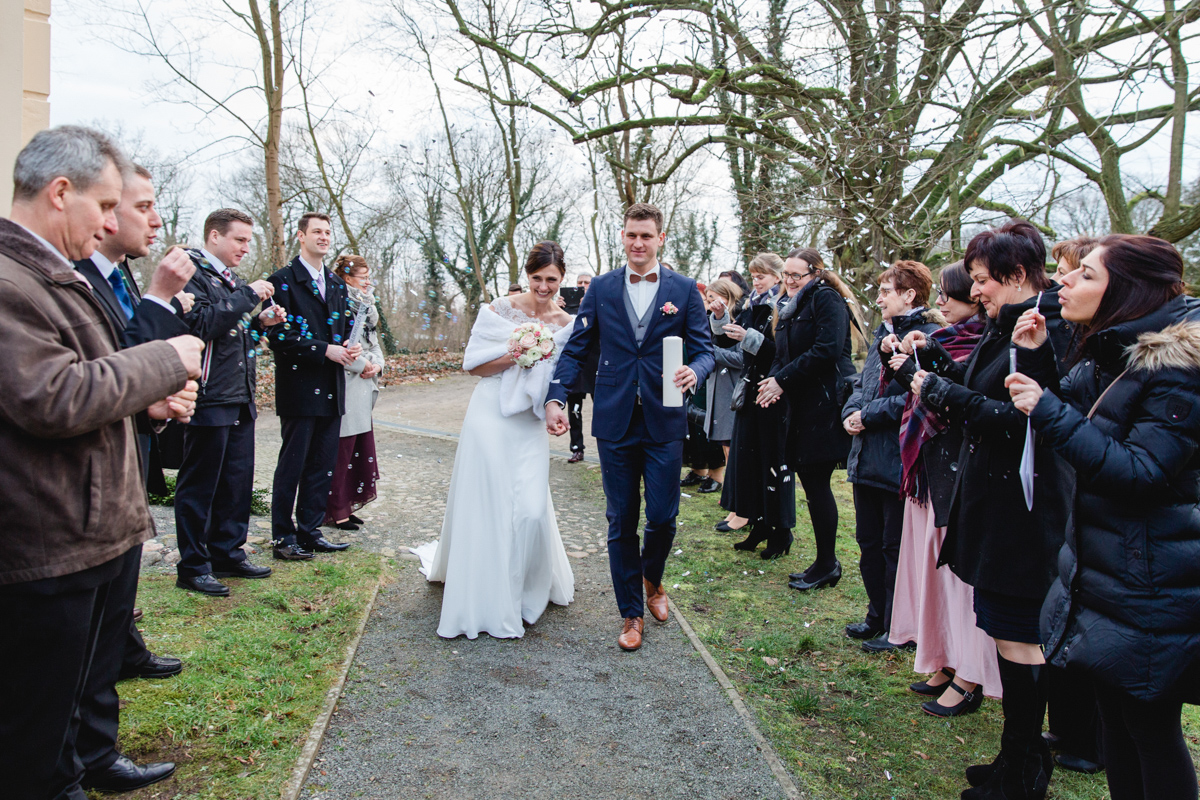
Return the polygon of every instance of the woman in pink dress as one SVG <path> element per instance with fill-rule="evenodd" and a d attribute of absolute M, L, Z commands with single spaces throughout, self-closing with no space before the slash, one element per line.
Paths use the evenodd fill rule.
<path fill-rule="evenodd" d="M 976 626 L 972 589 L 948 569 L 938 569 L 938 560 L 954 490 L 956 467 L 964 435 L 960 426 L 949 426 L 911 394 L 901 422 L 902 490 L 906 496 L 901 545 L 896 580 L 890 641 L 899 644 L 915 640 L 917 645 L 914 669 L 921 673 L 934 673 L 928 680 L 909 687 L 916 693 L 933 698 L 921 705 L 927 713 L 945 718 L 977 711 L 985 694 L 999 698 L 1001 690 L 994 641 Z M 932 335 L 959 361 L 969 358 L 985 327 L 980 307 L 970 297 L 970 277 L 960 261 L 943 269 L 939 275 L 938 306 L 950 324 Z M 897 350 L 889 366 L 902 384 L 907 384 L 920 366 Z"/>

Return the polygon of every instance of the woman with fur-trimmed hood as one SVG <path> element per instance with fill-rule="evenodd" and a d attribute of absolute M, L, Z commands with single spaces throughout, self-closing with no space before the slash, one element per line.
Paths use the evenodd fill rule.
<path fill-rule="evenodd" d="M 1042 630 L 1048 662 L 1088 673 L 1095 681 L 1104 731 L 1104 751 L 1111 798 L 1197 798 L 1197 778 L 1180 723 L 1182 703 L 1200 700 L 1200 321 L 1189 321 L 1181 255 L 1169 243 L 1149 236 L 1111 235 L 1062 280 L 1061 317 L 1079 326 L 1075 365 L 1055 395 L 1021 373 L 1007 379 L 1016 408 L 1028 415 L 1039 437 L 1075 469 L 1077 486 L 1072 522 L 1058 560 L 1059 574 L 1042 609 Z M 1035 349 L 1028 364 L 1053 356 L 1045 344 L 1044 319 L 1034 311 L 1025 313 L 1014 328 L 1014 343 Z"/>

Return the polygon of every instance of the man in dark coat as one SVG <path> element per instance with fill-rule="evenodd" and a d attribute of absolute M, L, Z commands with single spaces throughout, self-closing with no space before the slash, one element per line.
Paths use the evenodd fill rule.
<path fill-rule="evenodd" d="M 80 697 L 87 682 L 107 599 L 131 552 L 154 532 L 140 473 L 133 415 L 150 408 L 151 417 L 187 419 L 194 405 L 194 387 L 187 378 L 198 375 L 201 342 L 187 335 L 119 350 L 119 331 L 71 260 L 89 259 L 98 243 L 118 230 L 114 210 L 121 198 L 123 155 L 106 136 L 84 128 L 68 126 L 38 132 L 16 158 L 12 220 L 0 220 L 0 335 L 7 356 L 0 363 L 0 396 L 6 398 L 0 421 L 0 607 L 5 624 L 0 630 L 0 708 L 0 765 L 6 798 L 83 798 L 81 766 L 75 752 Z M 172 763 L 140 768 L 156 781 L 174 771 Z"/>
<path fill-rule="evenodd" d="M 275 288 L 263 279 L 249 285 L 233 272 L 249 249 L 253 233 L 253 219 L 239 210 L 226 208 L 211 212 L 204 224 L 205 248 L 186 251 L 196 270 L 186 289 L 195 297 L 195 306 L 187 316 L 190 331 L 208 344 L 203 363 L 196 413 L 184 432 L 184 451 L 176 488 L 175 509 L 180 560 L 177 566 L 177 587 L 211 596 L 228 596 L 229 588 L 217 579 L 222 577 L 267 578 L 272 569 L 249 562 L 243 549 L 247 539 L 253 487 L 255 419 L 255 358 L 261 325 L 274 325 L 283 319 L 282 311 L 272 306 L 264 310 L 253 325 L 250 312 L 262 301 L 269 302 Z"/>
<path fill-rule="evenodd" d="M 594 350 L 582 374 L 579 390 L 571 392 L 567 395 L 567 405 L 571 455 L 568 459 L 568 463 L 578 463 L 584 460 L 585 452 L 585 442 L 583 430 L 583 404 L 587 395 L 594 393 L 595 377 L 599 362 L 599 350 Z M 585 272 L 578 275 L 576 279 L 576 288 L 582 288 L 583 292 L 575 302 L 561 302 L 560 304 L 568 314 L 576 315 L 593 277 L 590 273 Z"/>
<path fill-rule="evenodd" d="M 125 555 L 120 576 L 113 582 L 106 602 L 91 668 L 80 703 L 80 727 L 75 748 L 85 771 L 83 787 L 127 792 L 164 778 L 165 765 L 153 768 L 140 767 L 117 751 L 120 706 L 115 684 L 122 676 L 154 678 L 172 677 L 183 669 L 180 659 L 159 657 L 148 650 L 133 619 L 142 549 L 139 544 Z M 169 252 L 156 269 L 145 296 L 140 292 L 128 266 L 128 259 L 147 256 L 163 223 L 154 208 L 155 195 L 149 172 L 138 165 L 125 172 L 121 200 L 115 211 L 117 232 L 104 238 L 90 258 L 74 262 L 77 270 L 87 279 L 114 329 L 121 332 L 121 346 L 130 347 L 141 343 L 186 334 L 189 330 L 181 318 L 183 307 L 176 298 L 194 270 L 181 252 Z M 142 480 L 147 478 L 154 425 L 146 413 L 136 415 Z"/>
<path fill-rule="evenodd" d="M 314 552 L 337 552 L 350 545 L 330 543 L 321 533 L 338 450 L 341 417 L 345 412 L 345 367 L 353 364 L 362 350 L 361 345 L 342 346 L 349 332 L 346 285 L 322 264 L 331 242 L 332 232 L 328 215 L 310 212 L 301 216 L 298 225 L 299 254 L 289 265 L 270 276 L 279 303 L 287 310 L 288 324 L 272 330 L 268 340 L 276 361 L 276 412 L 281 419 L 282 446 L 274 475 L 272 498 L 272 524 L 275 558 L 286 560 L 311 559 Z"/>

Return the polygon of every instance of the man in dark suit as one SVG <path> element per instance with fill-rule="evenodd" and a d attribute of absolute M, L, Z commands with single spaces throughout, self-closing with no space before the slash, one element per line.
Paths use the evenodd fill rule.
<path fill-rule="evenodd" d="M 659 264 L 656 254 L 665 240 L 662 211 L 648 204 L 637 203 L 626 210 L 622 235 L 628 266 L 597 277 L 585 295 L 571 336 L 561 354 L 546 397 L 546 427 L 553 436 L 567 432 L 569 425 L 565 408 L 568 392 L 578 389 L 590 352 L 599 350 L 601 360 L 595 376 L 592 433 L 597 440 L 607 505 L 609 559 L 615 597 L 624 622 L 617 644 L 624 650 L 636 650 L 642 645 L 645 606 L 659 622 L 668 620 L 668 601 L 662 583 L 666 559 L 675 536 L 680 494 L 679 479 L 683 441 L 687 433 L 685 406 L 667 407 L 663 403 L 664 337 L 681 337 L 690 363 L 678 367 L 671 376 L 674 386 L 686 392 L 703 383 L 715 365 L 706 311 L 694 281 Z M 643 481 L 647 521 L 642 542 L 638 536 Z"/>
<path fill-rule="evenodd" d="M 173 765 L 164 763 L 140 767 L 116 750 L 120 707 L 115 685 L 122 675 L 152 678 L 172 677 L 183 669 L 180 659 L 155 656 L 146 647 L 133 619 L 142 549 L 140 545 L 130 549 L 123 558 L 121 573 L 111 585 L 101 622 L 92 664 L 80 703 L 80 725 L 75 749 L 84 768 L 84 787 L 123 791 L 135 789 L 165 778 L 173 771 Z M 90 258 L 74 262 L 77 271 L 86 278 L 125 347 L 188 333 L 177 295 L 191 276 L 192 266 L 179 250 L 168 253 L 156 268 L 145 296 L 140 292 L 128 266 L 128 259 L 147 256 L 163 223 L 154 207 L 155 195 L 149 171 L 135 165 L 125 172 L 121 199 L 115 211 L 117 233 L 105 237 Z M 146 480 L 153 425 L 147 413 L 136 415 L 142 480 Z"/>
<path fill-rule="evenodd" d="M 262 330 L 283 321 L 283 310 L 270 305 L 253 321 L 251 314 L 260 302 L 269 302 L 275 288 L 264 279 L 248 284 L 233 272 L 248 252 L 253 236 L 253 218 L 236 209 L 226 208 L 209 213 L 203 226 L 204 248 L 185 250 L 196 269 L 186 291 L 195 296 L 195 306 L 187 316 L 190 332 L 207 343 L 196 410 L 184 433 L 184 453 L 177 480 L 175 510 L 180 559 L 177 568 L 177 587 L 211 596 L 228 596 L 231 590 L 217 579 L 231 577 L 257 579 L 269 577 L 272 569 L 249 562 L 243 547 L 247 540 L 252 501 L 254 468 L 256 356 Z"/>
<path fill-rule="evenodd" d="M 281 419 L 282 446 L 274 475 L 272 498 L 272 524 L 275 558 L 285 560 L 312 559 L 314 552 L 333 552 L 346 549 L 349 545 L 330 542 L 321 533 L 338 450 L 341 417 L 345 412 L 345 388 L 344 367 L 354 363 L 362 345 L 342 346 L 349 332 L 346 285 L 322 264 L 331 244 L 332 232 L 328 215 L 310 212 L 301 216 L 298 225 L 299 254 L 289 265 L 270 276 L 278 302 L 287 309 L 289 324 L 271 332 L 268 340 L 276 361 L 276 412 Z"/>
<path fill-rule="evenodd" d="M 568 463 L 578 463 L 584 460 L 585 452 L 585 441 L 583 431 L 583 403 L 587 395 L 594 393 L 594 381 L 599 362 L 599 348 L 592 351 L 582 374 L 579 390 L 571 392 L 567 395 L 567 405 L 570 433 L 570 445 L 571 455 L 568 459 Z M 583 298 L 589 287 L 593 277 L 589 272 L 581 272 L 576 279 L 576 287 L 583 289 L 583 293 L 575 303 L 560 302 L 560 306 L 571 315 L 577 315 Z"/>

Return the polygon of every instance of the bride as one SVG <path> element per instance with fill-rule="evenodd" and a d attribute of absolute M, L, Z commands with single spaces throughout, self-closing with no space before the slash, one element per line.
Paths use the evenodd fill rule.
<path fill-rule="evenodd" d="M 482 631 L 498 638 L 523 637 L 523 622 L 534 624 L 550 602 L 563 606 L 573 601 L 573 574 L 560 537 L 549 490 L 549 444 L 544 422 L 543 400 L 559 353 L 569 339 L 574 318 L 559 309 L 554 300 L 565 271 L 563 250 L 556 242 L 539 242 L 529 254 L 525 268 L 532 291 L 499 299 L 481 309 L 466 349 L 463 366 L 470 374 L 481 377 L 472 395 L 457 450 L 440 540 L 411 549 L 422 559 L 422 573 L 432 582 L 445 582 L 438 636 L 452 638 L 463 634 L 474 640 Z M 519 368 L 506 350 L 510 334 L 518 325 L 538 321 L 554 333 L 554 355 L 530 368 Z"/>

